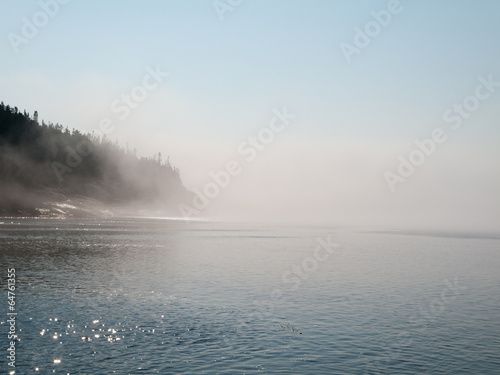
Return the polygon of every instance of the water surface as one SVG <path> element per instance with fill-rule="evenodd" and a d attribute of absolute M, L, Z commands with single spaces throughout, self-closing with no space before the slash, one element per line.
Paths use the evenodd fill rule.
<path fill-rule="evenodd" d="M 19 338 L 15 369 L 17 374 L 252 374 L 500 374 L 500 241 L 497 236 L 439 233 L 351 231 L 327 227 L 294 227 L 148 219 L 80 220 L 15 219 L 0 219 L 0 271 L 5 292 L 7 267 L 15 267 L 17 276 L 17 326 Z M 5 353 L 7 346 L 7 295 L 2 293 L 1 340 Z M 320 241 L 340 244 L 328 249 L 320 247 Z M 0 362 L 5 374 L 8 367 L 4 356 Z"/>

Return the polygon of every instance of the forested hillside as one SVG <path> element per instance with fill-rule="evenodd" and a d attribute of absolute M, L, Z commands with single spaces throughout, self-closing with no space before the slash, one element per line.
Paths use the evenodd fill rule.
<path fill-rule="evenodd" d="M 142 211 L 151 209 L 174 213 L 178 203 L 188 194 L 181 182 L 178 170 L 158 154 L 153 157 L 137 157 L 135 152 L 110 141 L 104 136 L 83 134 L 77 130 L 70 130 L 58 124 L 39 122 L 36 111 L 32 116 L 1 102 L 0 107 L 0 215 L 89 215 L 112 214 L 118 212 L 132 213 L 136 210 Z"/>

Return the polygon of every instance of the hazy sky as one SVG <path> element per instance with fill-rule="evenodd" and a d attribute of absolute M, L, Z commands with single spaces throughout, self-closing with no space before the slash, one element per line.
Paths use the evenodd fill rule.
<path fill-rule="evenodd" d="M 231 159 L 237 162 L 241 170 L 202 211 L 212 215 L 252 218 L 289 218 L 342 224 L 464 228 L 479 230 L 500 230 L 500 148 L 500 43 L 500 1 L 424 1 L 244 0 L 62 1 L 50 0 L 17 2 L 0 0 L 0 100 L 31 112 L 38 110 L 42 119 L 87 131 L 98 128 L 102 118 L 112 119 L 114 130 L 108 135 L 130 145 L 146 156 L 159 151 L 171 158 L 188 188 L 202 191 L 211 180 L 210 173 L 223 170 Z M 428 138 L 439 127 L 444 135 L 406 178 L 399 175 L 400 154 L 406 161 L 417 147 L 414 140 Z M 291 116 L 263 147 L 251 146 L 246 138 L 258 135 L 284 107 Z M 256 157 L 250 161 L 250 148 L 254 148 Z"/>

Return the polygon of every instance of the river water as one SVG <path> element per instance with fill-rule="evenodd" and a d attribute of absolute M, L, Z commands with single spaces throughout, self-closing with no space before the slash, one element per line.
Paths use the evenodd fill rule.
<path fill-rule="evenodd" d="M 430 374 L 500 374 L 500 236 L 458 233 L 385 232 L 340 229 L 332 227 L 300 227 L 157 219 L 0 219 L 0 269 L 2 288 L 0 325 L 2 349 L 2 373 L 31 374 Z M 7 272 L 10 267 L 15 269 L 16 334 L 15 369 L 9 362 Z"/>

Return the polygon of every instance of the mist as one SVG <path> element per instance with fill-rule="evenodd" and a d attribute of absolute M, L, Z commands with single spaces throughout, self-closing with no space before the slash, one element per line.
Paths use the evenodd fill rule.
<path fill-rule="evenodd" d="M 223 23 L 209 7 L 194 16 L 191 8 L 176 22 L 166 23 L 160 14 L 174 14 L 181 4 L 158 5 L 163 11 L 151 14 L 148 7 L 137 11 L 145 17 L 134 19 L 143 26 L 136 30 L 122 29 L 130 43 L 129 48 L 117 48 L 112 55 L 108 46 L 120 46 L 124 39 L 108 32 L 115 19 L 104 17 L 98 27 L 71 32 L 72 39 L 47 28 L 39 43 L 71 41 L 86 35 L 86 44 L 68 55 L 66 46 L 40 60 L 36 39 L 23 52 L 21 64 L 8 65 L 0 76 L 0 92 L 5 103 L 39 112 L 41 117 L 86 134 L 98 129 L 104 118 L 113 121 L 106 139 L 124 149 L 137 150 L 138 158 L 156 158 L 159 152 L 178 172 L 178 195 L 170 200 L 168 187 L 144 177 L 133 160 L 125 158 L 103 175 L 103 182 L 114 173 L 120 175 L 119 182 L 170 201 L 172 217 L 323 224 L 341 226 L 486 231 L 500 231 L 498 188 L 499 151 L 495 141 L 500 134 L 496 123 L 500 112 L 495 98 L 498 85 L 498 53 L 486 41 L 497 24 L 493 11 L 471 8 L 479 21 L 462 25 L 461 8 L 454 9 L 444 31 L 442 19 L 434 17 L 423 31 L 419 17 L 428 18 L 428 7 L 421 5 L 407 8 L 365 48 L 347 58 L 343 46 L 356 44 L 355 26 L 364 31 L 374 5 L 342 5 L 326 2 L 316 6 L 282 5 L 291 13 L 283 19 L 283 31 L 276 27 L 276 16 L 256 6 L 241 7 Z M 260 150 L 248 143 L 243 150 L 255 149 L 254 159 L 238 147 L 269 126 L 275 112 L 286 109 L 295 117 Z M 444 127 L 448 138 L 414 166 L 399 166 L 418 148 L 413 140 L 430 138 L 434 127 Z M 229 162 L 235 160 L 235 174 L 197 208 L 192 199 L 214 181 L 212 175 L 226 170 Z M 471 98 L 475 110 L 463 116 L 465 126 L 454 134 L 442 116 Z M 123 193 L 121 203 L 131 206 L 130 212 L 145 212 L 142 201 Z M 114 111 L 133 91 L 146 94 L 123 111 Z M 68 9 L 65 32 L 69 33 L 81 13 Z M 99 188 L 91 196 L 105 202 L 116 196 L 111 191 L 98 195 Z M 164 32 L 152 32 L 148 18 L 153 16 Z M 74 184 L 86 195 L 90 181 Z M 435 15 L 451 12 L 447 5 L 441 4 Z M 94 65 L 93 57 L 98 53 L 106 63 Z M 278 3 L 267 6 L 278 13 L 283 10 Z M 152 213 L 159 202 L 149 199 Z M 186 213 L 178 206 L 184 204 L 192 209 Z M 477 91 L 486 99 L 474 100 Z M 310 31 L 304 35 L 301 23 Z M 108 44 L 98 44 L 105 37 Z M 46 163 L 58 160 L 51 156 Z M 89 11 L 84 5 L 74 6 Z M 397 170 L 407 171 L 404 177 Z"/>
<path fill-rule="evenodd" d="M 64 176 L 71 188 L 63 194 L 57 190 L 45 189 L 41 199 L 33 188 L 37 180 L 42 187 L 61 187 L 51 166 L 54 161 L 64 162 L 67 145 L 78 146 L 61 138 L 51 141 L 43 138 L 39 141 L 52 151 L 36 163 L 28 160 L 33 148 L 4 148 L 3 155 L 9 155 L 10 164 L 32 178 L 29 185 L 9 180 L 9 174 L 4 173 L 3 196 L 7 201 L 26 203 L 26 207 L 35 207 L 37 202 L 47 202 L 73 195 L 73 213 L 116 214 L 180 217 L 186 219 L 198 219 L 328 225 L 363 228 L 499 232 L 500 205 L 496 195 L 500 185 L 500 177 L 494 173 L 500 166 L 499 152 L 493 141 L 477 139 L 470 141 L 466 132 L 454 139 L 429 146 L 432 152 L 416 162 L 404 178 L 399 176 L 402 160 L 408 161 L 413 151 L 419 149 L 414 141 L 401 139 L 302 136 L 291 115 L 282 128 L 272 134 L 269 127 L 248 126 L 239 131 L 228 132 L 217 138 L 201 134 L 195 137 L 180 133 L 155 137 L 153 133 L 140 131 L 143 123 L 162 123 L 158 113 L 152 112 L 143 120 L 147 107 L 115 128 L 106 141 L 119 147 L 114 151 L 99 151 L 101 167 L 99 174 L 90 174 L 88 162 L 96 163 L 92 156 L 77 173 Z M 170 177 L 165 180 L 157 179 L 138 167 L 138 158 L 157 160 L 159 153 L 167 164 Z M 225 177 L 216 190 L 203 193 L 208 185 L 214 187 L 214 174 Z M 79 115 L 79 121 L 94 124 L 90 119 L 97 118 L 96 112 Z M 257 135 L 266 129 L 269 140 L 260 143 Z M 228 174 L 227 167 L 233 161 L 238 173 Z M 200 194 L 204 196 L 202 203 L 193 203 Z"/>
<path fill-rule="evenodd" d="M 343 138 L 329 140 L 288 138 L 281 142 L 277 141 L 258 154 L 253 162 L 248 162 L 228 145 L 213 145 L 213 149 L 196 147 L 197 152 L 178 156 L 182 178 L 187 188 L 201 190 L 213 180 L 209 175 L 222 171 L 228 160 L 239 160 L 242 172 L 231 179 L 228 185 L 201 211 L 201 215 L 216 219 L 261 221 L 382 228 L 426 230 L 456 230 L 498 232 L 500 205 L 496 196 L 500 183 L 500 177 L 493 172 L 500 168 L 499 150 L 494 147 L 444 143 L 403 182 L 396 184 L 394 193 L 383 174 L 388 171 L 396 172 L 399 162 L 398 155 L 408 155 L 415 146 L 406 141 L 381 141 Z M 180 162 L 184 159 L 199 161 L 196 169 L 190 162 Z"/>
<path fill-rule="evenodd" d="M 167 213 L 188 194 L 179 177 L 178 170 L 172 166 L 168 158 L 164 159 L 160 153 L 145 157 L 137 157 L 136 151 L 120 145 L 107 139 L 105 134 L 84 134 L 75 129 L 70 131 L 68 127 L 39 120 L 37 111 L 31 117 L 26 111 L 20 112 L 17 107 L 11 107 L 1 102 L 0 110 L 0 213 L 8 215 L 45 216 L 108 216 L 141 213 L 149 211 Z"/>
<path fill-rule="evenodd" d="M 500 373 L 499 291 L 500 247 L 500 49 L 494 41 L 500 34 L 500 1 L 322 0 L 220 0 L 80 1 L 54 0 L 0 1 L 0 210 L 0 263 L 4 288 L 4 373 L 114 374 L 415 374 Z"/>

